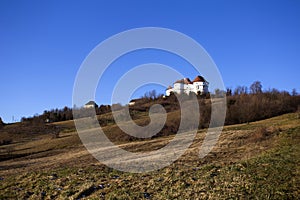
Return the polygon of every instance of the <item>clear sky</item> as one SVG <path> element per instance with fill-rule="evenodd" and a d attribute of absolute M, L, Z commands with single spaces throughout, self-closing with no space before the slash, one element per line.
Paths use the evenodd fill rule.
<path fill-rule="evenodd" d="M 22 116 L 30 116 L 54 108 L 72 107 L 72 98 L 73 84 L 78 70 L 84 59 L 92 49 L 102 41 L 115 34 L 129 29 L 141 27 L 163 27 L 179 31 L 193 38 L 204 47 L 216 63 L 223 78 L 226 87 L 234 88 L 239 85 L 249 86 L 253 82 L 257 80 L 262 81 L 263 89 L 274 88 L 291 92 L 294 87 L 300 93 L 300 0 L 272 0 L 268 1 L 250 0 L 226 0 L 164 1 L 160 0 L 114 1 L 60 1 L 56 0 L 34 1 L 0 0 L 0 7 L 0 100 L 0 116 L 6 123 L 15 120 L 20 120 Z M 168 55 L 159 56 L 159 51 L 140 52 L 135 58 L 129 55 L 124 63 L 120 61 L 115 63 L 116 67 L 126 65 L 127 69 L 138 64 L 150 62 L 160 62 L 182 67 L 183 61 L 163 61 Z M 96 94 L 96 103 L 101 104 L 107 104 L 111 101 L 107 95 L 112 88 L 107 83 L 107 92 Z M 197 74 L 187 72 L 187 76 L 194 78 Z M 141 91 L 135 94 L 140 95 L 146 91 Z"/>

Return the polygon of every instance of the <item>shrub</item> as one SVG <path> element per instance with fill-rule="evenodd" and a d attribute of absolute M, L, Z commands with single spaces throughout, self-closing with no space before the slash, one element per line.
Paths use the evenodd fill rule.
<path fill-rule="evenodd" d="M 258 142 L 265 140 L 265 139 L 271 135 L 271 132 L 267 130 L 268 129 L 264 126 L 262 127 L 260 127 L 256 129 L 254 133 L 250 135 L 250 141 L 255 143 Z"/>

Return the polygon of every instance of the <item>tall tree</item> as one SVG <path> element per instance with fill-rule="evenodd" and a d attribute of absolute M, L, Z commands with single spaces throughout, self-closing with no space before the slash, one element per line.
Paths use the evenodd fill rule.
<path fill-rule="evenodd" d="M 252 94 L 255 94 L 262 93 L 262 85 L 260 81 L 256 81 L 250 86 L 250 90 Z"/>

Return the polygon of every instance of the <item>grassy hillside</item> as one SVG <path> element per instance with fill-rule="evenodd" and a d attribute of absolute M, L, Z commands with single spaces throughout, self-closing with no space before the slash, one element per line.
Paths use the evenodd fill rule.
<path fill-rule="evenodd" d="M 33 129 L 34 133 L 29 134 L 23 126 L 23 132 L 14 132 L 10 134 L 11 129 L 18 129 L 19 124 L 7 125 L 1 131 L 1 138 L 13 137 L 12 144 L 0 145 L 0 199 L 143 199 L 197 199 L 287 199 L 297 199 L 300 195 L 300 120 L 298 114 L 292 113 L 269 119 L 245 124 L 226 126 L 215 148 L 203 159 L 199 159 L 197 152 L 205 135 L 205 129 L 199 131 L 194 142 L 188 150 L 179 160 L 165 168 L 154 172 L 139 174 L 124 173 L 109 168 L 96 161 L 83 147 L 74 129 L 73 121 L 60 122 L 51 125 L 61 127 L 59 138 L 54 138 L 52 134 L 45 134 L 41 129 Z M 130 151 L 147 151 L 159 148 L 165 145 L 174 136 L 165 136 L 143 141 L 120 142 L 120 147 Z M 108 122 L 104 128 L 108 130 L 106 134 L 115 134 L 114 124 L 109 122 L 110 114 L 104 116 Z M 141 114 L 141 118 L 148 116 Z"/>

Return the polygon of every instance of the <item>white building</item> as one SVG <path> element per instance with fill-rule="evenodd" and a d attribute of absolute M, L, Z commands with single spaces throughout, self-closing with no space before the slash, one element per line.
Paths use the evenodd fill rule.
<path fill-rule="evenodd" d="M 138 99 L 133 99 L 127 104 L 130 106 L 136 105 L 135 104 Z"/>
<path fill-rule="evenodd" d="M 201 76 L 198 76 L 192 81 L 191 82 L 189 78 L 185 78 L 180 80 L 178 80 L 175 82 L 173 87 L 169 86 L 166 91 L 166 96 L 170 96 L 171 93 L 183 94 L 184 93 L 188 95 L 192 92 L 198 95 L 200 95 L 208 93 L 208 87 L 209 83 Z"/>
<path fill-rule="evenodd" d="M 84 108 L 88 109 L 89 108 L 97 108 L 98 106 L 94 101 L 90 101 L 84 105 Z"/>

